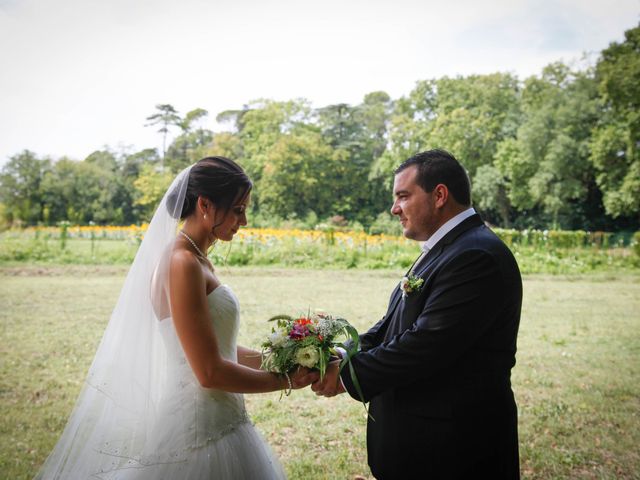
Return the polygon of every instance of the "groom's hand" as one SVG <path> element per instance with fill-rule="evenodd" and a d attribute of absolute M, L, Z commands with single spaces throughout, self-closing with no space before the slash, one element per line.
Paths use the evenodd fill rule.
<path fill-rule="evenodd" d="M 329 397 L 332 397 L 338 394 L 345 392 L 345 390 L 339 376 L 339 368 L 340 360 L 330 361 L 327 367 L 323 381 L 318 380 L 311 385 L 312 390 L 318 395 Z"/>
<path fill-rule="evenodd" d="M 311 384 L 319 379 L 319 372 L 310 370 L 309 368 L 299 367 L 291 373 L 290 377 L 293 389 L 299 389 L 307 386 Z"/>

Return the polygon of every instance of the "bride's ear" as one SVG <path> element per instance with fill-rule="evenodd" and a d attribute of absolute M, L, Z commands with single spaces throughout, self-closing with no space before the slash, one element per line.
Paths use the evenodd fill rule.
<path fill-rule="evenodd" d="M 209 216 L 213 214 L 213 206 L 210 200 L 200 195 L 197 200 L 196 210 L 198 211 L 199 215 L 205 219 Z"/>

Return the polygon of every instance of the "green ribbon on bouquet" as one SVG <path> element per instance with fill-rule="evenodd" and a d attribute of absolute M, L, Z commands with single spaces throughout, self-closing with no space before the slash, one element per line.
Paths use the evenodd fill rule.
<path fill-rule="evenodd" d="M 339 367 L 340 373 L 346 365 L 348 365 L 350 375 L 357 393 L 369 418 L 373 421 L 375 420 L 368 410 L 361 387 L 354 369 L 351 359 L 354 355 L 360 351 L 360 341 L 359 334 L 356 329 L 345 320 L 346 325 L 343 327 L 346 334 L 347 338 L 351 340 L 350 344 L 343 343 L 339 345 L 346 350 L 346 356 L 342 360 Z"/>

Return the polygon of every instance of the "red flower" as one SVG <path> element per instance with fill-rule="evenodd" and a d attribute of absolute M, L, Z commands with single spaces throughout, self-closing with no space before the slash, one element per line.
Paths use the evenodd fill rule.
<path fill-rule="evenodd" d="M 309 329 L 305 324 L 296 322 L 293 326 L 289 334 L 290 339 L 299 340 L 309 335 L 310 333 Z"/>

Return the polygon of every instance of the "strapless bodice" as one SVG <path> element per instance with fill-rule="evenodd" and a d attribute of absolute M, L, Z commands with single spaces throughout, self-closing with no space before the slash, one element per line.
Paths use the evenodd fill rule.
<path fill-rule="evenodd" d="M 239 325 L 239 303 L 231 288 L 226 285 L 220 285 L 207 296 L 212 327 L 216 336 L 220 353 L 226 360 L 237 361 L 237 346 L 236 341 Z M 175 331 L 172 319 L 168 317 L 160 322 L 160 328 L 167 350 L 168 359 L 178 360 L 175 362 L 169 362 L 168 369 L 186 364 L 186 357 Z"/>
<path fill-rule="evenodd" d="M 175 418 L 174 427 L 178 434 L 192 436 L 191 444 L 198 446 L 220 437 L 239 424 L 248 421 L 242 394 L 227 392 L 215 389 L 206 389 L 200 385 L 187 360 L 178 338 L 171 317 L 160 321 L 160 328 L 166 349 L 166 382 L 160 408 L 163 418 Z M 239 325 L 239 303 L 233 291 L 227 285 L 220 285 L 207 296 L 211 321 L 221 355 L 227 360 L 237 362 L 237 346 L 236 341 Z"/>

